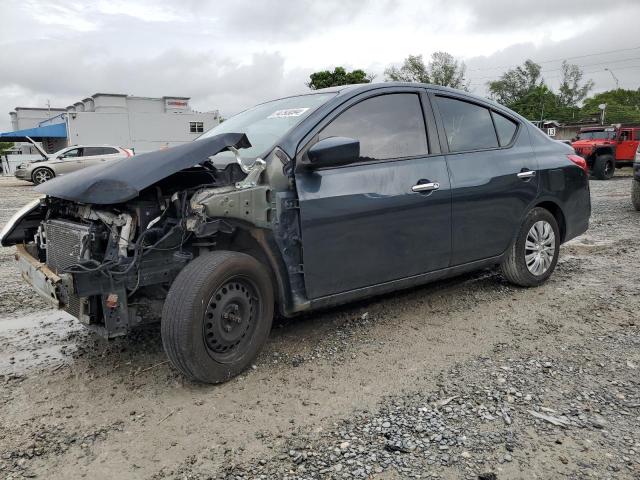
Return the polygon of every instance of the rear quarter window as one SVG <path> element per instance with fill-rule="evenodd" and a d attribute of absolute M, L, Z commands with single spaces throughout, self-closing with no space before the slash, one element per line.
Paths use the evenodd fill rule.
<path fill-rule="evenodd" d="M 494 111 L 492 113 L 495 126 L 500 146 L 504 146 L 509 145 L 512 141 L 514 137 L 517 130 L 517 123 L 498 113 Z"/>
<path fill-rule="evenodd" d="M 436 96 L 436 100 L 445 131 L 450 152 L 458 152 L 494 148 L 499 146 L 498 141 L 489 109 L 475 104 L 447 97 Z"/>

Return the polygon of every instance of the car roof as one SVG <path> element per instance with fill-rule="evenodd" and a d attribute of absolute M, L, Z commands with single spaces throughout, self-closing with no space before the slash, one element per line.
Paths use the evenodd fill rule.
<path fill-rule="evenodd" d="M 323 89 L 313 90 L 306 94 L 325 93 L 337 92 L 338 96 L 353 95 L 364 92 L 380 89 L 403 87 L 422 88 L 427 88 L 433 91 L 463 96 L 471 100 L 475 100 L 489 105 L 500 110 L 512 112 L 504 106 L 488 98 L 477 95 L 467 91 L 444 86 L 424 83 L 412 82 L 386 82 L 370 83 L 346 85 L 331 87 Z"/>

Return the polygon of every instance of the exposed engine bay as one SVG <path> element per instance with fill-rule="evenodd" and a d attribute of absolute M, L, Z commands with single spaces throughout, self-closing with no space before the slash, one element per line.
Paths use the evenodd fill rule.
<path fill-rule="evenodd" d="M 272 231 L 276 206 L 288 196 L 282 158 L 275 163 L 282 180 L 259 184 L 260 175 L 266 170 L 266 162 L 258 158 L 250 165 L 246 165 L 235 146 L 226 147 L 236 155 L 237 162 L 218 167 L 209 162 L 179 170 L 144 188 L 135 196 L 127 201 L 115 203 L 85 203 L 49 195 L 40 199 L 21 219 L 11 231 L 3 232 L 2 244 L 17 244 L 23 276 L 43 295 L 49 297 L 52 302 L 107 338 L 125 334 L 131 327 L 160 320 L 164 300 L 171 283 L 188 262 L 201 253 L 220 248 L 253 249 L 257 238 L 273 237 Z M 104 187 L 114 180 L 94 174 L 93 178 Z M 101 192 L 102 198 L 121 195 L 121 191 L 112 192 Z M 273 192 L 273 184 L 282 186 L 282 192 Z"/>

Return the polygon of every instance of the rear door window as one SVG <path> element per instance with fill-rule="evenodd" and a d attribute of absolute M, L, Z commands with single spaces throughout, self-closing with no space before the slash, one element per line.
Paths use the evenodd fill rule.
<path fill-rule="evenodd" d="M 500 146 L 503 147 L 509 145 L 512 141 L 515 135 L 517 128 L 517 123 L 498 113 L 494 111 L 492 113 L 495 126 Z"/>
<path fill-rule="evenodd" d="M 94 156 L 103 155 L 105 150 L 101 147 L 85 147 L 84 150 L 84 156 Z"/>
<path fill-rule="evenodd" d="M 118 153 L 116 149 L 112 147 L 84 147 L 84 156 L 93 156 L 110 155 Z"/>
<path fill-rule="evenodd" d="M 360 157 L 364 160 L 382 160 L 420 156 L 428 154 L 428 145 L 425 124 L 419 95 L 411 93 L 383 95 L 369 98 L 352 106 L 342 113 L 321 131 L 319 135 L 320 140 L 331 137 L 349 137 L 360 141 Z"/>
<path fill-rule="evenodd" d="M 436 100 L 445 131 L 450 152 L 458 152 L 494 148 L 499 146 L 498 141 L 489 109 L 475 104 L 447 97 L 437 96 Z"/>

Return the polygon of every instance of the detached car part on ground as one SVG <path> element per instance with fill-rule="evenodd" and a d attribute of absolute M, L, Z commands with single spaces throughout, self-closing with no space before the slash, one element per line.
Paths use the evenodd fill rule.
<path fill-rule="evenodd" d="M 587 230 L 591 204 L 585 162 L 567 146 L 550 139 L 523 118 L 497 104 L 455 90 L 424 85 L 387 83 L 329 89 L 265 103 L 231 118 L 192 143 L 71 174 L 36 187 L 47 196 L 22 209 L 2 231 L 2 246 L 17 245 L 16 258 L 25 279 L 55 306 L 65 309 L 86 325 L 110 337 L 121 335 L 138 325 L 160 319 L 163 344 L 170 361 L 189 378 L 211 383 L 228 380 L 251 364 L 269 334 L 274 313 L 289 316 L 500 264 L 507 279 L 521 286 L 536 286 L 547 280 L 556 266 L 560 244 Z"/>
<path fill-rule="evenodd" d="M 37 143 L 27 137 L 42 156 L 41 160 L 22 163 L 16 168 L 14 175 L 17 179 L 28 181 L 38 185 L 59 176 L 71 173 L 81 169 L 124 158 L 130 157 L 134 154 L 131 150 L 115 146 L 101 145 L 73 145 L 60 150 L 52 154 L 46 154 Z"/>

